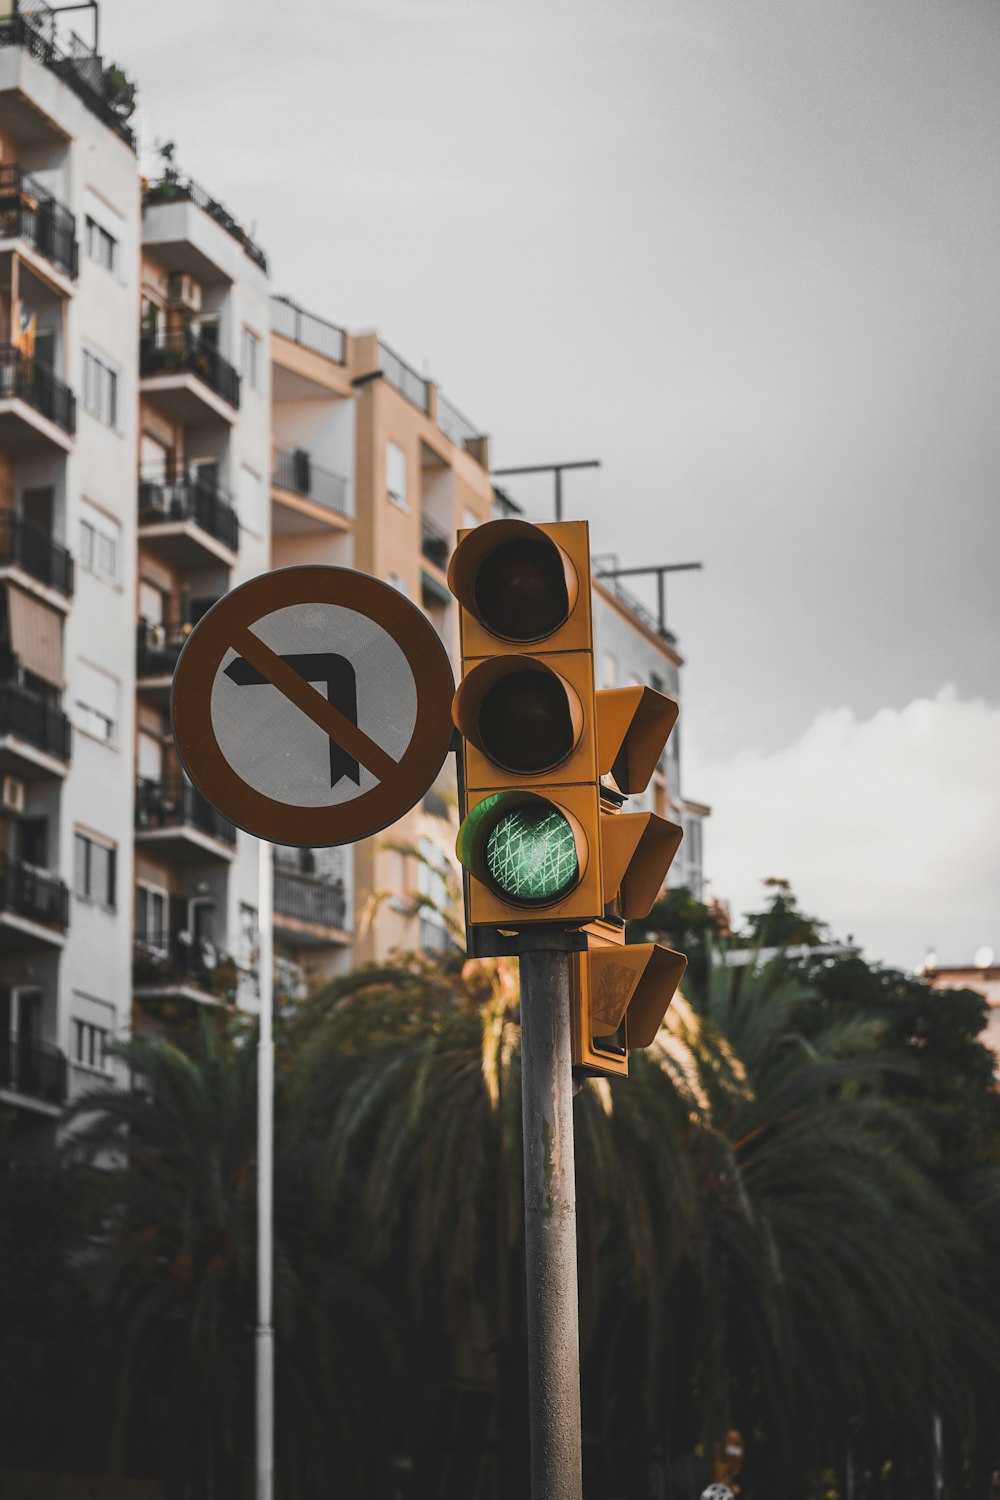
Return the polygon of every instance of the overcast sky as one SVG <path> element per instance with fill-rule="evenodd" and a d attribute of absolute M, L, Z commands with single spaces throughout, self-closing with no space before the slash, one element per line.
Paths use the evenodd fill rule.
<path fill-rule="evenodd" d="M 351 329 L 374 326 L 491 436 L 495 466 L 600 457 L 602 471 L 566 477 L 567 516 L 590 519 L 595 552 L 618 551 L 622 563 L 701 560 L 706 568 L 672 583 L 668 607 L 684 653 L 685 793 L 716 805 L 706 838 L 706 872 L 737 913 L 758 903 L 760 875 L 790 878 L 805 904 L 884 960 L 913 966 L 933 944 L 944 961 L 964 961 L 984 942 L 1000 950 L 997 501 L 1000 466 L 1000 4 L 992 0 L 309 0 L 278 7 L 269 0 L 102 0 L 103 47 L 138 80 L 145 139 L 174 139 L 177 161 L 255 231 L 270 256 L 275 288 Z M 511 491 L 539 519 L 551 515 L 549 481 L 527 481 Z"/>

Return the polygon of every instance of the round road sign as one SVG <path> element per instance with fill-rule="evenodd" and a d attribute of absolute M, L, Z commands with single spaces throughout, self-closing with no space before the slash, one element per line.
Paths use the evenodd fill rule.
<path fill-rule="evenodd" d="M 225 595 L 198 623 L 181 651 L 172 685 L 171 712 L 176 747 L 188 776 L 218 810 L 244 830 L 274 843 L 324 847 L 351 842 L 385 829 L 424 796 L 444 762 L 451 737 L 452 670 L 445 649 L 427 618 L 396 589 L 364 573 L 328 566 L 296 566 L 261 575 Z"/>

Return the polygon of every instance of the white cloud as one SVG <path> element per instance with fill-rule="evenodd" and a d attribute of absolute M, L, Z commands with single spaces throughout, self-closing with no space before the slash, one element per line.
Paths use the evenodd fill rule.
<path fill-rule="evenodd" d="M 747 751 L 727 760 L 700 760 L 689 754 L 685 780 L 714 807 L 706 832 L 705 868 L 715 894 L 730 902 L 734 917 L 763 905 L 762 878 L 773 875 L 789 879 L 803 909 L 829 922 L 836 937 L 854 936 L 870 958 L 907 968 L 915 967 L 933 945 L 942 963 L 969 962 L 976 947 L 988 943 L 1000 951 L 1000 709 L 979 700 L 959 701 L 953 688 L 945 687 L 934 700 L 918 699 L 900 710 L 884 709 L 862 722 L 848 709 L 825 710 L 796 742 L 773 752 Z"/>

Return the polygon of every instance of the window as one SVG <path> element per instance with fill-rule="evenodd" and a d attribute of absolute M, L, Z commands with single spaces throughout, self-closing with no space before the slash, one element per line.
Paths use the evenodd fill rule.
<path fill-rule="evenodd" d="M 136 934 L 138 943 L 148 949 L 161 953 L 167 950 L 167 894 L 164 890 L 138 883 L 136 893 Z"/>
<path fill-rule="evenodd" d="M 118 523 L 102 515 L 84 502 L 86 508 L 80 522 L 79 565 L 86 571 L 112 585 L 117 585 L 119 575 L 120 529 Z"/>
<path fill-rule="evenodd" d="M 74 836 L 75 873 L 74 893 L 79 898 L 96 902 L 111 908 L 115 908 L 116 851 L 114 845 L 100 840 L 88 834 L 76 832 Z"/>
<path fill-rule="evenodd" d="M 119 681 L 82 661 L 77 660 L 73 683 L 76 710 L 75 719 L 76 726 L 85 733 L 111 746 L 117 741 Z"/>
<path fill-rule="evenodd" d="M 452 905 L 449 895 L 448 877 L 451 872 L 447 858 L 442 850 L 431 840 L 422 837 L 419 843 L 420 863 L 418 867 L 418 893 L 422 903 L 420 910 L 420 946 L 426 952 L 438 952 L 451 946 L 446 917 Z"/>
<path fill-rule="evenodd" d="M 117 427 L 118 409 L 118 374 L 110 366 L 89 350 L 83 349 L 83 391 L 82 404 L 89 413 L 107 426 L 113 428 Z"/>
<path fill-rule="evenodd" d="M 404 510 L 408 509 L 406 458 L 405 451 L 392 441 L 386 441 L 386 490 L 391 501 Z"/>
<path fill-rule="evenodd" d="M 251 969 L 257 961 L 258 929 L 258 908 L 241 902 L 239 912 L 239 965 L 245 969 Z"/>
<path fill-rule="evenodd" d="M 114 236 L 88 215 L 85 219 L 85 246 L 87 257 L 109 272 L 114 272 L 117 264 L 118 243 Z"/>
<path fill-rule="evenodd" d="M 388 580 L 389 584 L 407 598 L 411 597 L 408 582 L 400 575 L 390 572 L 388 576 Z"/>
<path fill-rule="evenodd" d="M 75 1064 L 103 1072 L 111 1072 L 111 1059 L 108 1053 L 108 1048 L 112 1038 L 110 1030 L 89 1022 L 74 1018 L 72 1024 L 73 1028 L 72 1047 L 72 1059 Z"/>
<path fill-rule="evenodd" d="M 241 373 L 243 381 L 252 389 L 257 390 L 258 386 L 259 352 L 260 338 L 248 328 L 244 327 L 241 332 Z"/>
<path fill-rule="evenodd" d="M 247 465 L 241 465 L 237 477 L 237 510 L 240 526 L 260 540 L 266 537 L 269 518 L 269 494 L 260 475 Z"/>

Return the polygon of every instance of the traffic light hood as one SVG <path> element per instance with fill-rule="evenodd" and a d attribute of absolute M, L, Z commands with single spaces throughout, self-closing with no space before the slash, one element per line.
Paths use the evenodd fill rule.
<path fill-rule="evenodd" d="M 597 727 L 599 767 L 601 776 L 612 775 L 620 791 L 627 796 L 645 790 L 658 764 L 665 744 L 677 720 L 679 707 L 674 700 L 648 687 L 636 685 L 617 689 L 603 690 L 597 693 Z"/>
<path fill-rule="evenodd" d="M 589 543 L 586 522 L 539 525 L 514 519 L 498 519 L 464 532 L 449 564 L 448 585 L 462 606 L 462 654 L 465 659 L 495 654 L 499 642 L 514 651 L 531 651 L 542 641 L 549 651 L 590 649 Z"/>

